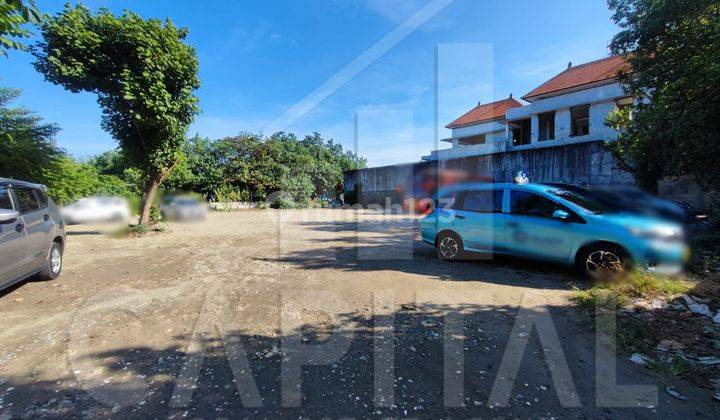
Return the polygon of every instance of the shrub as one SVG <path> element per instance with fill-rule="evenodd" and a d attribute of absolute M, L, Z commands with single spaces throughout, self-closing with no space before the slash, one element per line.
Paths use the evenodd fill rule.
<path fill-rule="evenodd" d="M 161 221 L 162 217 L 161 212 L 158 206 L 154 205 L 152 205 L 150 209 L 150 211 L 149 220 L 151 224 L 155 224 Z"/>
<path fill-rule="evenodd" d="M 291 198 L 287 197 L 276 197 L 270 204 L 270 208 L 277 209 L 291 209 L 296 207 L 295 203 Z"/>

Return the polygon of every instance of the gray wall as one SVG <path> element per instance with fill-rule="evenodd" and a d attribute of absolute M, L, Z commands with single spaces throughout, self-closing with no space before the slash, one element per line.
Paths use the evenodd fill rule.
<path fill-rule="evenodd" d="M 439 163 L 441 168 L 456 169 L 464 169 L 476 174 L 490 176 L 497 182 L 512 182 L 518 171 L 523 170 L 529 175 L 531 182 L 559 182 L 601 184 L 633 183 L 632 175 L 617 168 L 614 158 L 604 147 L 603 142 L 588 142 L 561 146 L 505 152 L 450 160 Z"/>
<path fill-rule="evenodd" d="M 528 173 L 532 182 L 560 182 L 600 184 L 634 183 L 632 176 L 616 167 L 613 157 L 604 147 L 602 142 L 587 142 L 553 147 L 504 152 L 488 155 L 461 158 L 438 162 L 422 162 L 379 167 L 345 172 L 344 183 L 346 201 L 351 202 L 353 188 L 357 184 L 361 184 L 361 192 L 357 202 L 364 205 L 375 203 L 384 205 L 388 196 L 393 203 L 401 202 L 403 194 L 398 192 L 398 186 L 404 191 L 412 191 L 412 183 L 418 173 L 430 169 L 463 169 L 476 176 L 490 176 L 497 182 L 512 182 L 518 171 L 523 170 Z"/>

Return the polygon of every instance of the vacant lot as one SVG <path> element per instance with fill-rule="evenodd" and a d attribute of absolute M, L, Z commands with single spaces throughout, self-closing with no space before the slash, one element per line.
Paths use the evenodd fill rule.
<path fill-rule="evenodd" d="M 624 358 L 617 359 L 617 383 L 646 385 L 636 400 L 622 402 L 608 391 L 597 391 L 595 339 L 567 300 L 574 274 L 566 269 L 506 260 L 443 262 L 436 260 L 433 248 L 418 241 L 414 218 L 338 210 L 308 211 L 253 211 L 211 214 L 205 223 L 170 225 L 166 232 L 138 238 L 114 239 L 89 226 L 71 226 L 63 275 L 54 282 L 28 282 L 0 295 L 0 417 L 88 415 L 179 417 L 247 416 L 251 415 L 299 417 L 384 416 L 657 417 L 718 416 L 720 404 L 711 400 L 711 393 L 684 384 L 667 384 Z M 613 367 L 602 361 L 600 379 L 612 378 Z M 665 389 L 673 385 L 687 400 L 672 398 Z M 541 325 L 540 339 L 532 323 Z M 635 395 L 626 389 L 618 395 Z"/>

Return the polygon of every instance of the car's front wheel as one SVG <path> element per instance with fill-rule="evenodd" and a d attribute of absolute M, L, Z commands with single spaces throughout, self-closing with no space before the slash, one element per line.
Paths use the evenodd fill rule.
<path fill-rule="evenodd" d="M 616 245 L 608 243 L 587 247 L 578 257 L 577 262 L 579 270 L 589 277 L 594 280 L 613 280 L 627 273 L 631 266 L 631 260 L 626 251 Z"/>
<path fill-rule="evenodd" d="M 442 232 L 437 239 L 437 250 L 439 258 L 445 260 L 454 260 L 459 258 L 463 251 L 463 247 L 462 240 L 455 234 L 451 232 Z"/>
<path fill-rule="evenodd" d="M 62 268 L 62 249 L 61 245 L 57 242 L 53 242 L 49 255 L 45 264 L 38 276 L 39 280 L 51 280 L 56 279 L 60 275 Z"/>

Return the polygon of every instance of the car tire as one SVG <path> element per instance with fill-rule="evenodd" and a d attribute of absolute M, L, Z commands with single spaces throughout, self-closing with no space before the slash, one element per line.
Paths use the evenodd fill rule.
<path fill-rule="evenodd" d="M 38 275 L 38 279 L 44 281 L 56 279 L 60 275 L 62 268 L 62 248 L 58 242 L 53 242 L 46 262 L 43 268 Z"/>
<path fill-rule="evenodd" d="M 595 281 L 602 281 L 615 280 L 624 275 L 632 268 L 632 262 L 627 252 L 621 247 L 615 244 L 609 243 L 601 243 L 586 248 L 579 253 L 576 262 L 578 270 L 584 275 Z"/>
<path fill-rule="evenodd" d="M 442 260 L 450 261 L 459 259 L 463 253 L 463 245 L 462 241 L 458 235 L 452 232 L 442 232 L 437 239 L 436 245 L 438 257 Z"/>

